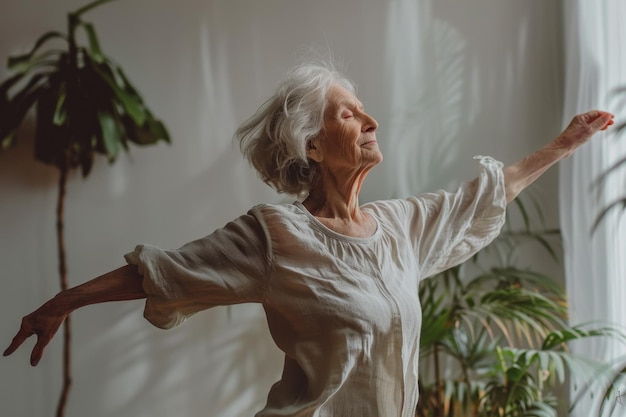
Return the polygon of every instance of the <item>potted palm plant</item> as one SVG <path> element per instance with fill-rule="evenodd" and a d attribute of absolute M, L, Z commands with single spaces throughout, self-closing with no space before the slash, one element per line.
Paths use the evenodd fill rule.
<path fill-rule="evenodd" d="M 567 342 L 588 337 L 625 337 L 612 326 L 572 326 L 567 323 L 565 291 L 550 277 L 536 268 L 522 265 L 519 255 L 526 245 L 535 246 L 552 258 L 558 259 L 559 230 L 531 227 L 530 216 L 524 204 L 518 203 L 524 225 L 518 230 L 511 227 L 509 222 L 500 236 L 489 248 L 465 263 L 422 282 L 420 288 L 423 313 L 419 385 L 420 399 L 416 413 L 417 417 L 487 417 L 556 416 L 559 408 L 554 390 L 567 384 L 567 371 L 575 373 L 587 381 L 587 389 L 598 389 L 605 397 L 605 403 L 611 400 L 609 394 L 620 372 L 612 373 L 602 364 L 576 357 L 567 350 Z M 599 375 L 604 375 L 603 384 L 599 384 Z"/>
<path fill-rule="evenodd" d="M 137 89 L 132 85 L 122 68 L 104 54 L 93 25 L 83 19 L 85 13 L 103 4 L 115 0 L 98 0 L 68 14 L 67 33 L 51 31 L 44 34 L 37 40 L 31 50 L 25 54 L 9 57 L 7 65 L 12 74 L 0 84 L 0 150 L 6 150 L 14 146 L 20 138 L 19 130 L 31 108 L 36 108 L 35 120 L 34 156 L 36 160 L 56 167 L 59 171 L 56 229 L 61 290 L 68 287 L 64 234 L 64 206 L 68 177 L 72 171 L 79 169 L 83 177 L 88 177 L 96 154 L 104 155 L 112 164 L 122 149 L 128 151 L 130 142 L 139 145 L 150 145 L 161 141 L 170 142 L 169 134 L 163 123 L 154 116 L 145 104 Z M 70 352 L 71 327 L 69 316 L 64 325 L 64 381 L 56 415 L 63 416 L 71 383 Z M 77 41 L 81 34 L 86 44 Z"/>

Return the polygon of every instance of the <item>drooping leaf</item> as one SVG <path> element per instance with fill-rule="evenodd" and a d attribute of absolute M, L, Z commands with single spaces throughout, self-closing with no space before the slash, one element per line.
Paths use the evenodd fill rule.
<path fill-rule="evenodd" d="M 23 74 L 31 71 L 34 69 L 39 69 L 49 67 L 55 67 L 59 61 L 59 57 L 64 53 L 60 50 L 49 50 L 31 59 L 26 61 L 10 59 L 9 69 L 17 74 Z"/>
<path fill-rule="evenodd" d="M 26 74 L 20 73 L 12 76 L 4 81 L 0 86 L 0 109 L 6 108 L 8 104 L 9 100 L 9 96 L 8 91 L 26 76 Z"/>
<path fill-rule="evenodd" d="M 124 90 L 143 101 L 143 99 L 140 93 L 139 92 L 130 81 L 121 67 L 117 66 L 115 67 L 117 72 L 117 73 L 122 81 Z"/>
<path fill-rule="evenodd" d="M 89 53 L 91 57 L 95 62 L 100 63 L 104 62 L 105 58 L 101 49 L 97 35 L 93 24 L 85 22 L 81 22 L 81 27 L 83 27 L 86 32 L 89 43 Z"/>
<path fill-rule="evenodd" d="M 41 74 L 37 74 L 36 76 L 32 77 L 28 84 L 8 102 L 3 104 L 0 108 L 0 135 L 4 146 L 9 146 L 15 143 L 15 139 L 7 139 L 13 136 L 15 131 L 21 124 L 27 113 L 43 92 L 44 88 L 42 81 L 45 77 Z"/>
<path fill-rule="evenodd" d="M 609 337 L 619 339 L 623 342 L 625 341 L 623 332 L 614 326 L 603 325 L 601 326 L 592 328 L 588 330 L 585 329 L 580 326 L 568 327 L 553 331 L 546 336 L 541 348 L 544 350 L 550 350 L 575 340 L 593 337 Z"/>
<path fill-rule="evenodd" d="M 66 152 L 68 141 L 68 130 L 66 125 L 58 125 L 54 123 L 54 114 L 56 110 L 58 99 L 58 94 L 63 82 L 62 78 L 57 76 L 51 79 L 44 89 L 37 103 L 37 112 L 34 151 L 35 159 L 46 164 L 57 166 L 61 164 L 65 164 L 66 159 Z"/>
<path fill-rule="evenodd" d="M 514 383 L 518 382 L 524 377 L 526 373 L 524 369 L 520 368 L 517 364 L 513 364 L 510 368 L 507 369 L 506 374 L 507 379 L 510 383 Z"/>
<path fill-rule="evenodd" d="M 37 39 L 32 49 L 26 54 L 9 57 L 8 61 L 8 65 L 9 69 L 14 69 L 18 66 L 31 61 L 40 47 L 48 41 L 56 38 L 60 39 L 67 40 L 67 36 L 63 33 L 55 31 L 49 31 L 44 34 Z"/>
<path fill-rule="evenodd" d="M 127 114 L 131 117 L 132 121 L 138 126 L 142 126 L 146 120 L 146 110 L 142 102 L 138 98 L 133 96 L 122 89 L 118 86 L 113 76 L 109 74 L 109 68 L 103 64 L 94 63 L 93 70 L 111 87 L 117 98 Z"/>
<path fill-rule="evenodd" d="M 172 143 L 171 142 L 170 136 L 165 126 L 162 121 L 156 119 L 151 115 L 147 122 L 147 127 L 149 131 L 155 140 L 150 143 L 155 143 L 160 140 L 164 141 L 168 143 Z"/>
<path fill-rule="evenodd" d="M 114 161 L 120 149 L 120 143 L 119 138 L 121 137 L 121 133 L 118 128 L 117 123 L 113 116 L 109 113 L 105 113 L 99 112 L 98 115 L 101 132 L 106 151 L 106 155 L 110 162 Z"/>
<path fill-rule="evenodd" d="M 55 125 L 59 126 L 63 126 L 66 122 L 67 118 L 67 110 L 65 106 L 65 101 L 67 96 L 64 88 L 65 84 L 63 83 L 60 87 L 58 93 L 57 102 L 54 113 L 52 117 L 52 121 Z"/>

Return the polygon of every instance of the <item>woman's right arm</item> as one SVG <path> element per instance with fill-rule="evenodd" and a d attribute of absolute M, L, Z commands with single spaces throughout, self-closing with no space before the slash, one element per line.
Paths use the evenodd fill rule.
<path fill-rule="evenodd" d="M 30 361 L 33 366 L 37 365 L 43 354 L 44 350 L 67 316 L 73 311 L 81 307 L 93 304 L 112 301 L 120 301 L 147 298 L 142 286 L 142 277 L 138 274 L 136 265 L 126 265 L 91 280 L 83 284 L 61 292 L 30 314 L 23 318 L 20 329 L 10 345 L 2 355 L 7 356 L 11 354 L 29 337 L 36 334 L 38 339 L 32 352 Z"/>

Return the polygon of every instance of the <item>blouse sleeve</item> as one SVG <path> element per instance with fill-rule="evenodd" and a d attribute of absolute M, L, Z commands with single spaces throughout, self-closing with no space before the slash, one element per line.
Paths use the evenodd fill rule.
<path fill-rule="evenodd" d="M 480 172 L 476 179 L 462 184 L 455 193 L 441 191 L 434 193 L 428 193 L 407 199 L 405 203 L 410 238 L 417 254 L 422 279 L 464 262 L 497 237 L 505 221 L 506 207 L 506 196 L 502 164 L 489 157 L 476 156 L 480 164 Z"/>
<path fill-rule="evenodd" d="M 149 245 L 138 245 L 134 251 L 125 255 L 126 262 L 138 266 L 138 271 L 143 277 L 143 286 L 147 296 L 144 314 L 145 318 L 157 327 L 170 328 L 182 323 L 185 319 L 199 311 L 215 306 L 251 302 L 262 302 L 269 274 L 270 264 L 265 234 L 255 216 L 251 212 L 229 223 L 224 227 L 205 237 L 188 243 L 176 250 L 165 250 Z"/>

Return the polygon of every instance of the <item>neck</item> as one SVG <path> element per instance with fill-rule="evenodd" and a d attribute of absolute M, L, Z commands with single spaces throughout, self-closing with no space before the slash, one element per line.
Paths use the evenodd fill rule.
<path fill-rule="evenodd" d="M 341 219 L 345 221 L 359 221 L 362 217 L 359 205 L 359 200 L 358 195 L 367 172 L 363 172 L 356 174 L 341 173 L 332 175 L 327 172 L 322 172 L 319 178 L 310 191 L 309 195 L 303 203 L 308 210 L 316 217 L 335 219 Z"/>
<path fill-rule="evenodd" d="M 359 175 L 354 175 L 350 181 L 339 181 L 338 179 L 351 178 L 346 175 L 321 175 L 307 198 L 303 203 L 307 210 L 326 226 L 334 231 L 344 235 L 356 237 L 370 237 L 376 232 L 376 223 L 372 216 L 363 212 L 359 205 L 358 194 L 367 172 L 363 172 Z"/>

